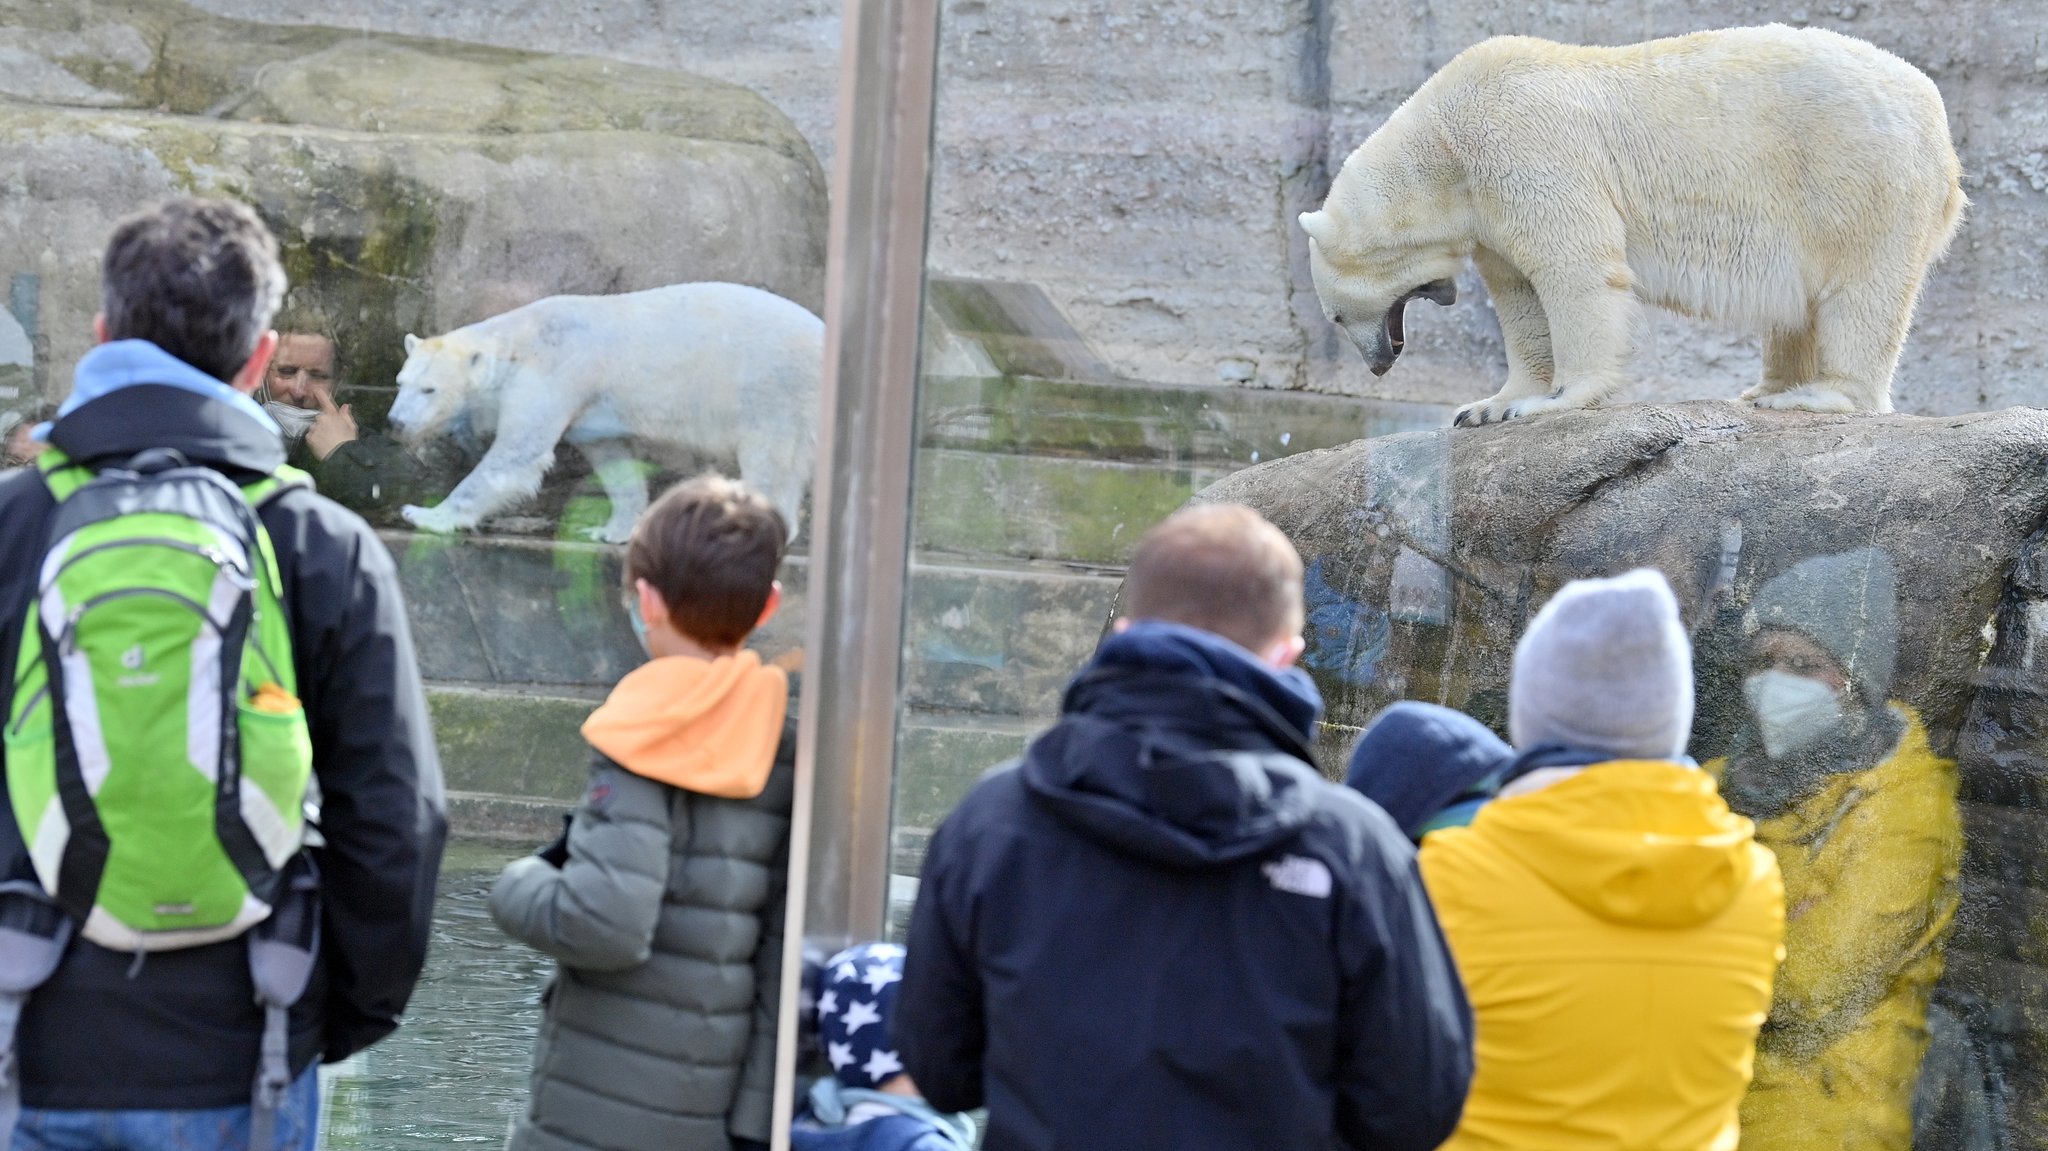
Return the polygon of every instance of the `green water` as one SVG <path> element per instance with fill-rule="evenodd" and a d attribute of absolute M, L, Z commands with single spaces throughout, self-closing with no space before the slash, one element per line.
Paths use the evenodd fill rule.
<path fill-rule="evenodd" d="M 553 961 L 502 936 L 489 918 L 485 900 L 492 878 L 515 852 L 498 846 L 452 845 L 443 869 L 428 961 L 404 1022 L 394 1035 L 325 1073 L 325 1147 L 332 1150 L 401 1151 L 457 1145 L 503 1146 L 511 1123 L 525 1107 L 532 1043 L 539 1016 L 539 998 Z"/>

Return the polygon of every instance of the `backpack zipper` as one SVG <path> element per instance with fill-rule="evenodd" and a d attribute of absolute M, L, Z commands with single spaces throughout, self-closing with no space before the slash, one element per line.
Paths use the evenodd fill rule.
<path fill-rule="evenodd" d="M 43 584 L 44 590 L 77 563 L 94 554 L 125 547 L 146 546 L 168 547 L 207 559 L 217 568 L 225 569 L 237 575 L 243 575 L 220 549 L 203 547 L 184 541 L 160 537 L 144 537 L 109 541 L 93 545 L 67 557 L 50 579 Z"/>

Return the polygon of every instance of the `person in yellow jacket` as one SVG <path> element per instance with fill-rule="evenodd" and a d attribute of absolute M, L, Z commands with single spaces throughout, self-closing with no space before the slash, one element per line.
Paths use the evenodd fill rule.
<path fill-rule="evenodd" d="M 1955 763 L 1935 754 L 1918 714 L 1889 697 L 1898 647 L 1894 568 L 1884 552 L 1863 550 L 1807 559 L 1763 585 L 1745 618 L 1747 717 L 1725 760 L 1711 763 L 1732 806 L 1757 821 L 1759 839 L 1777 855 L 1788 900 L 1787 952 L 1770 1017 L 1759 1040 L 1755 1080 L 1743 1107 L 1744 1146 L 1759 1151 L 1904 1151 L 1915 1146 L 1913 1097 L 1928 1044 L 1929 996 L 1943 968 L 1943 948 L 1956 916 L 1962 838 Z"/>
<path fill-rule="evenodd" d="M 1738 1106 L 1750 1079 L 1754 1044 L 1771 999 L 1784 921 L 1784 893 L 1775 859 L 1754 840 L 1752 824 L 1722 803 L 1712 778 L 1683 758 L 1694 710 L 1690 648 L 1671 589 L 1659 573 L 1643 569 L 1614 578 L 1569 583 L 1537 614 L 1517 649 L 1510 689 L 1510 733 L 1519 752 L 1500 797 L 1481 808 L 1470 825 L 1433 831 L 1422 841 L 1421 869 L 1475 1010 L 1475 1079 L 1450 1151 L 1731 1151 L 1738 1143 Z"/>

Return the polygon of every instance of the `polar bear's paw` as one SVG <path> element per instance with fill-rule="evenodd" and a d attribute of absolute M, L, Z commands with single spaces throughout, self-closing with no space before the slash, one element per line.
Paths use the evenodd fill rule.
<path fill-rule="evenodd" d="M 1453 425 L 1460 427 L 1478 426 L 1498 421 L 1505 418 L 1503 412 L 1504 406 L 1494 397 L 1464 405 L 1459 408 L 1454 416 Z"/>
<path fill-rule="evenodd" d="M 602 526 L 581 528 L 578 532 L 583 538 L 599 543 L 621 545 L 630 542 L 633 524 L 629 523 L 622 525 L 608 523 Z"/>
<path fill-rule="evenodd" d="M 1857 405 L 1841 392 L 1819 385 L 1807 384 L 1786 390 L 1756 397 L 1754 401 L 1759 408 L 1786 410 L 1799 410 L 1826 413 L 1845 413 L 1859 410 Z"/>
<path fill-rule="evenodd" d="M 1586 406 L 1581 403 L 1555 396 L 1539 394 L 1507 399 L 1497 396 L 1469 404 L 1459 409 L 1454 418 L 1454 426 L 1474 426 L 1516 419 L 1547 412 L 1571 409 Z"/>
<path fill-rule="evenodd" d="M 459 517 L 440 506 L 430 508 L 413 505 L 404 505 L 399 513 L 410 524 L 425 531 L 444 534 L 456 532 L 472 525 L 463 522 Z"/>
<path fill-rule="evenodd" d="M 1502 419 L 1511 420 L 1555 411 L 1572 410 L 1590 406 L 1586 403 L 1553 395 L 1536 395 L 1521 398 L 1507 404 Z"/>

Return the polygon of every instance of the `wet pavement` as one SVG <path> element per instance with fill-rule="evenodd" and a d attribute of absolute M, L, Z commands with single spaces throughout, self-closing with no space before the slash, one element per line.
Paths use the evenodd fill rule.
<path fill-rule="evenodd" d="M 511 1123 L 524 1107 L 532 1042 L 539 1015 L 539 996 L 552 969 L 552 960 L 505 938 L 491 922 L 485 902 L 491 880 L 516 851 L 495 845 L 451 844 L 443 871 L 428 962 L 404 1022 L 395 1034 L 324 1074 L 325 1147 L 333 1151 L 413 1151 L 457 1145 L 503 1146 Z"/>

